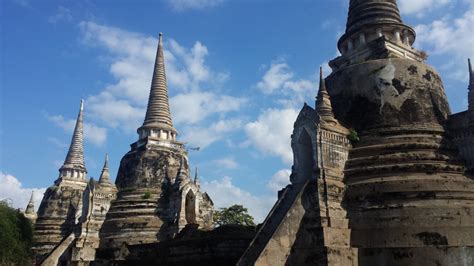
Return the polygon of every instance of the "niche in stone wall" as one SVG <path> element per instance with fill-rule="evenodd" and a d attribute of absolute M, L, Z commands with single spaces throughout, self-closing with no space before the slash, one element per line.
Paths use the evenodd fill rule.
<path fill-rule="evenodd" d="M 296 173 L 296 176 L 292 178 L 292 183 L 296 183 L 303 182 L 306 180 L 311 178 L 314 166 L 313 149 L 312 141 L 310 136 L 306 130 L 302 130 L 302 131 L 298 139 L 295 151 L 295 161 L 294 165 Z"/>
<path fill-rule="evenodd" d="M 196 197 L 193 191 L 191 190 L 190 189 L 186 196 L 185 201 L 185 217 L 187 224 L 196 224 Z"/>

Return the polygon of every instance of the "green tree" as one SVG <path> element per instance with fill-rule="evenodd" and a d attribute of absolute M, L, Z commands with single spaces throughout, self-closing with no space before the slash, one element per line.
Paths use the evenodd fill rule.
<path fill-rule="evenodd" d="M 0 265 L 31 265 L 31 251 L 33 231 L 31 222 L 20 212 L 8 206 L 6 202 L 0 200 Z"/>
<path fill-rule="evenodd" d="M 233 205 L 227 208 L 221 208 L 214 212 L 214 223 L 219 226 L 224 225 L 236 225 L 255 226 L 254 219 L 248 212 L 247 208 L 241 205 Z"/>

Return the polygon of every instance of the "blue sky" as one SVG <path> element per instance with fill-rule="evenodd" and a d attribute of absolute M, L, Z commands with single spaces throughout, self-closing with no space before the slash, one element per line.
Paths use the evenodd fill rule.
<path fill-rule="evenodd" d="M 52 184 L 65 157 L 81 98 L 85 98 L 85 144 L 86 166 L 91 177 L 99 177 L 105 152 L 110 154 L 111 176 L 115 177 L 120 159 L 137 138 L 136 129 L 143 121 L 159 31 L 164 33 L 168 79 L 172 115 L 181 140 L 191 147 L 201 147 L 201 151 L 189 151 L 191 167 L 199 167 L 202 188 L 209 193 L 218 208 L 239 203 L 247 206 L 258 221 L 262 220 L 276 199 L 276 192 L 287 184 L 292 162 L 290 139 L 293 123 L 304 101 L 313 106 L 318 82 L 317 71 L 321 65 L 329 75 L 327 62 L 337 56 L 336 41 L 344 30 L 348 0 L 162 0 L 120 1 L 64 0 L 56 1 L 4 0 L 0 3 L 0 81 L 0 198 L 11 198 L 14 206 L 24 208 L 32 189 L 37 189 L 36 200 L 42 199 L 41 191 Z M 418 34 L 416 46 L 430 54 L 427 63 L 434 66 L 442 76 L 453 113 L 467 108 L 467 57 L 474 57 L 474 4 L 468 0 L 398 0 L 404 21 L 416 29 Z"/>

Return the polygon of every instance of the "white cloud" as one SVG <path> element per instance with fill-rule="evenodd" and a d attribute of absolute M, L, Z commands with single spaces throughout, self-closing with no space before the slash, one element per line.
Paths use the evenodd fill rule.
<path fill-rule="evenodd" d="M 284 96 L 277 101 L 287 107 L 292 107 L 301 106 L 307 97 L 311 95 L 315 96 L 317 91 L 316 88 L 315 75 L 309 79 L 294 79 L 294 74 L 289 66 L 284 59 L 278 59 L 273 62 L 263 76 L 261 81 L 256 84 L 256 87 L 265 94 L 270 94 Z"/>
<path fill-rule="evenodd" d="M 258 82 L 256 87 L 266 94 L 270 94 L 283 87 L 284 84 L 293 78 L 294 74 L 291 71 L 289 67 L 286 62 L 274 62 L 267 71 L 262 78 L 262 81 Z"/>
<path fill-rule="evenodd" d="M 167 0 L 169 4 L 172 8 L 173 9 L 177 11 L 181 11 L 193 9 L 203 9 L 213 7 L 218 5 L 225 1 L 223 0 Z"/>
<path fill-rule="evenodd" d="M 256 121 L 245 124 L 245 130 L 248 138 L 255 147 L 264 154 L 275 155 L 279 156 L 285 164 L 292 164 L 291 136 L 293 129 L 293 125 L 299 112 L 295 109 L 289 108 L 283 109 L 267 109 L 260 115 Z"/>
<path fill-rule="evenodd" d="M 218 208 L 228 207 L 235 204 L 239 204 L 242 205 L 248 209 L 250 214 L 255 218 L 255 222 L 258 223 L 262 222 L 275 202 L 275 196 L 266 195 L 256 196 L 232 184 L 232 178 L 227 176 L 219 180 L 214 180 L 210 182 L 205 182 L 201 185 L 203 190 L 207 192 L 216 205 L 215 207 Z"/>
<path fill-rule="evenodd" d="M 438 8 L 442 7 L 447 4 L 450 3 L 455 2 L 452 0 L 399 0 L 399 7 L 402 14 L 413 15 L 415 15 L 419 17 L 423 16 L 425 14 L 429 14 L 428 10 L 429 11 Z"/>
<path fill-rule="evenodd" d="M 69 22 L 72 21 L 73 17 L 70 9 L 67 8 L 62 6 L 59 6 L 56 11 L 55 15 L 49 17 L 48 20 L 49 23 L 55 24 L 61 21 Z"/>
<path fill-rule="evenodd" d="M 211 144 L 221 139 L 227 134 L 241 129 L 243 124 L 242 120 L 238 119 L 230 119 L 226 120 L 220 120 L 207 126 L 200 126 L 184 127 L 184 134 L 182 137 L 183 140 L 192 147 L 196 147 L 205 148 Z"/>
<path fill-rule="evenodd" d="M 44 194 L 46 188 L 24 188 L 19 180 L 15 176 L 0 172 L 0 200 L 11 200 L 12 206 L 14 208 L 19 208 L 23 210 L 25 209 L 29 201 L 32 192 L 34 189 L 34 195 L 33 199 L 36 210 L 38 209 Z"/>
<path fill-rule="evenodd" d="M 290 183 L 290 179 L 289 179 L 291 172 L 289 169 L 282 169 L 275 173 L 267 184 L 267 188 L 272 191 L 278 191 L 285 187 Z"/>
<path fill-rule="evenodd" d="M 230 157 L 225 157 L 227 158 L 223 158 L 215 160 L 214 159 L 214 163 L 218 165 L 219 166 L 229 169 L 235 169 L 239 167 L 239 165 L 235 160 L 234 158 Z"/>
<path fill-rule="evenodd" d="M 429 24 L 422 24 L 415 27 L 417 34 L 417 45 L 424 49 L 428 50 L 429 54 L 434 55 L 447 55 L 452 59 L 448 59 L 443 68 L 450 70 L 451 75 L 448 77 L 466 82 L 468 74 L 466 61 L 468 57 L 474 58 L 474 5 L 471 5 L 462 16 L 453 18 L 448 16 L 434 21 Z"/>
<path fill-rule="evenodd" d="M 88 97 L 87 102 L 87 109 L 97 118 L 108 126 L 113 128 L 120 127 L 127 132 L 133 132 L 140 126 L 143 121 L 145 114 L 145 107 L 141 107 L 131 104 L 133 102 L 122 99 L 118 99 L 109 92 L 103 90 L 100 94 Z"/>
<path fill-rule="evenodd" d="M 171 109 L 173 112 L 173 121 L 177 123 L 194 124 L 200 122 L 209 116 L 216 113 L 224 113 L 232 111 L 238 111 L 246 101 L 245 99 L 223 95 L 219 95 L 209 92 L 202 92 L 196 91 L 194 92 L 178 94 L 170 99 Z"/>
<path fill-rule="evenodd" d="M 97 146 L 101 146 L 105 143 L 107 136 L 107 129 L 93 125 L 94 124 L 85 123 L 83 124 L 84 130 L 84 139 Z M 76 121 L 75 119 L 70 119 L 66 120 L 63 116 L 59 115 L 49 116 L 48 115 L 48 119 L 58 126 L 62 128 L 66 132 L 72 134 L 73 133 Z"/>

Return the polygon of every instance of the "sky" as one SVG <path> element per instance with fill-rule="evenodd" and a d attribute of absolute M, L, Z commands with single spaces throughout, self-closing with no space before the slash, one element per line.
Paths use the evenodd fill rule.
<path fill-rule="evenodd" d="M 186 143 L 188 148 L 200 147 L 199 151 L 189 150 L 191 168 L 198 167 L 202 190 L 209 194 L 218 208 L 238 204 L 246 206 L 258 223 L 262 221 L 276 200 L 278 191 L 288 184 L 292 160 L 290 137 L 296 116 L 305 102 L 313 107 L 319 81 L 318 72 L 321 65 L 327 75 L 331 72 L 326 62 L 338 56 L 336 44 L 345 29 L 349 0 L 141 0 L 135 1 L 115 0 L 1 0 L 0 8 L 0 199 L 10 199 L 15 208 L 25 208 L 32 190 L 36 190 L 34 199 L 38 207 L 45 189 L 52 185 L 65 158 L 81 99 L 85 99 L 85 159 L 89 177 L 99 178 L 105 154 L 109 153 L 112 179 L 116 176 L 120 160 L 138 138 L 136 130 L 144 119 L 159 31 L 164 33 L 165 56 L 172 117 L 179 134 L 178 139 Z M 427 62 L 438 70 L 443 80 L 453 114 L 467 109 L 468 57 L 474 58 L 474 0 L 398 0 L 404 22 L 414 27 L 417 32 L 416 48 L 426 51 L 429 55 Z"/>

